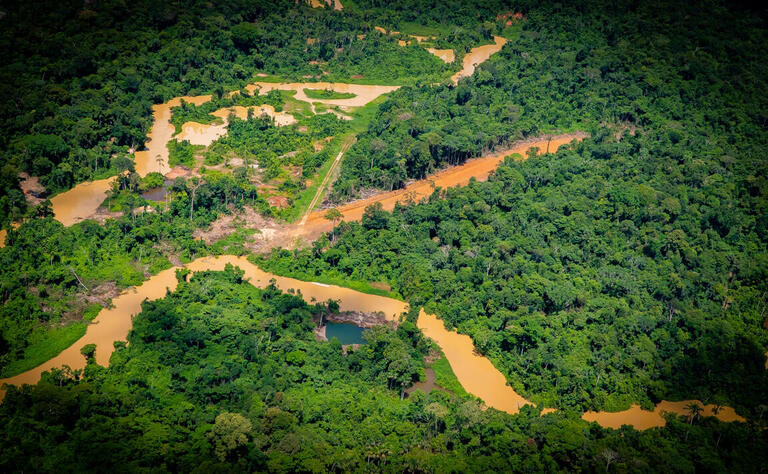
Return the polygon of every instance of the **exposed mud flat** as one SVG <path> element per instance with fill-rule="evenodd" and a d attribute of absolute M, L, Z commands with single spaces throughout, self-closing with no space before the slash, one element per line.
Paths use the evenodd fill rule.
<path fill-rule="evenodd" d="M 328 315 L 324 318 L 326 323 L 352 324 L 362 328 L 371 328 L 376 326 L 388 324 L 388 325 L 397 326 L 397 321 L 387 318 L 386 314 L 380 311 L 371 312 L 353 311 L 346 311 Z"/>
<path fill-rule="evenodd" d="M 35 176 L 31 176 L 24 172 L 18 174 L 20 181 L 19 185 L 28 204 L 33 206 L 39 204 L 44 201 L 43 195 L 45 195 L 46 191 L 45 187 L 39 183 L 39 178 Z"/>

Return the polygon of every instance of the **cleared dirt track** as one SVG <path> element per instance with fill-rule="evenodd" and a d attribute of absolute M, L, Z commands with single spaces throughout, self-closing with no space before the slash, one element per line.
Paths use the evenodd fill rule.
<path fill-rule="evenodd" d="M 392 210 L 397 202 L 417 201 L 432 194 L 437 186 L 443 188 L 467 185 L 472 177 L 483 182 L 490 174 L 507 156 L 517 153 L 525 157 L 528 150 L 535 147 L 541 152 L 545 152 L 549 146 L 549 152 L 554 152 L 561 146 L 569 143 L 574 140 L 579 141 L 588 135 L 580 132 L 570 134 L 542 137 L 518 143 L 508 150 L 491 154 L 471 160 L 462 165 L 441 171 L 425 179 L 414 182 L 402 189 L 373 196 L 369 198 L 352 202 L 338 208 L 342 214 L 345 221 L 361 220 L 365 208 L 379 201 L 385 210 Z M 299 237 L 305 240 L 313 240 L 323 233 L 331 230 L 333 224 L 324 218 L 324 211 L 315 211 L 305 217 L 295 231 L 295 237 Z"/>

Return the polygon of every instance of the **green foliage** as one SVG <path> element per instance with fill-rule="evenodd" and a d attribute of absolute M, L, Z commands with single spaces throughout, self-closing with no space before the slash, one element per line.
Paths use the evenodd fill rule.
<path fill-rule="evenodd" d="M 9 231 L 6 246 L 0 250 L 0 289 L 5 296 L 0 311 L 0 371 L 13 364 L 13 372 L 36 365 L 54 356 L 81 336 L 85 329 L 84 323 L 60 327 L 61 322 L 90 320 L 98 314 L 99 305 L 87 305 L 85 298 L 109 290 L 111 283 L 119 289 L 140 284 L 148 275 L 170 267 L 169 255 L 184 261 L 211 253 L 236 252 L 248 236 L 249 232 L 240 232 L 210 247 L 192 237 L 193 229 L 209 225 L 220 213 L 230 212 L 230 206 L 249 205 L 268 213 L 268 206 L 249 182 L 229 176 L 223 176 L 216 180 L 202 181 L 194 192 L 194 210 L 190 221 L 192 189 L 184 180 L 177 180 L 167 191 L 174 197 L 168 208 L 159 204 L 155 212 L 134 213 L 133 209 L 147 203 L 130 190 L 130 177 L 121 178 L 117 183 L 118 190 L 105 202 L 126 213 L 123 217 L 107 220 L 104 226 L 90 220 L 66 228 L 51 217 L 30 219 L 17 229 Z M 87 290 L 78 282 L 76 275 L 86 284 Z"/>
<path fill-rule="evenodd" d="M 79 322 L 62 327 L 47 329 L 39 328 L 22 337 L 27 337 L 26 347 L 23 347 L 21 355 L 17 355 L 18 358 L 7 364 L 0 373 L 1 378 L 11 377 L 31 369 L 51 359 L 83 337 L 87 328 L 86 323 Z M 4 344 L 13 347 L 14 332 L 8 331 L 1 336 L 5 339 Z M 84 314 L 83 319 L 87 319 Z"/>
<path fill-rule="evenodd" d="M 236 155 L 255 163 L 289 195 L 304 200 L 303 180 L 329 160 L 340 141 L 315 154 L 310 141 L 331 135 L 362 134 L 345 159 L 332 199 L 347 200 L 364 188 L 396 189 L 435 170 L 542 133 L 587 129 L 593 137 L 569 150 L 502 166 L 488 182 L 438 192 L 422 204 L 366 211 L 362 224 L 342 224 L 307 250 L 275 252 L 262 261 L 268 268 L 310 280 L 336 283 L 386 281 L 416 309 L 422 305 L 468 335 L 522 394 L 562 411 L 543 417 L 529 406 L 513 417 L 440 391 L 400 400 L 421 369 L 428 345 L 412 327 L 366 331 L 367 345 L 344 356 L 338 344 L 313 341 L 314 316 L 322 310 L 276 290 L 250 288 L 236 269 L 196 275 L 163 300 L 145 304 L 127 344 L 118 342 L 110 368 L 89 364 L 85 371 L 55 370 L 36 386 L 10 389 L 0 409 L 0 471 L 416 471 L 431 472 L 758 471 L 768 462 L 764 411 L 768 380 L 764 365 L 768 336 L 763 328 L 768 267 L 765 159 L 768 153 L 764 16 L 739 4 L 653 2 L 518 4 L 514 10 L 498 2 L 344 0 L 344 12 L 310 8 L 302 2 L 185 2 L 105 2 L 11 3 L 3 7 L 0 107 L 0 226 L 25 219 L 0 251 L 0 369 L 9 376 L 47 359 L 77 339 L 99 307 L 82 303 L 106 281 L 123 288 L 162 268 L 213 252 L 245 253 L 243 230 L 211 248 L 191 236 L 232 206 L 252 205 L 269 214 L 242 167 L 230 176 L 207 171 L 196 183 L 175 182 L 167 211 L 134 215 L 144 183 L 132 172 L 131 152 L 145 142 L 153 105 L 181 95 L 214 94 L 210 104 L 176 108 L 173 122 L 214 120 L 210 113 L 223 104 L 269 101 L 298 117 L 300 126 L 278 129 L 262 120 L 232 121 L 230 135 L 206 152 L 209 165 Z M 260 70 L 279 78 L 402 84 L 408 86 L 355 112 L 353 124 L 312 116 L 308 106 L 284 93 L 252 97 L 225 94 L 243 87 Z M 30 210 L 18 186 L 20 170 L 37 176 L 50 193 L 125 170 L 107 204 L 127 214 L 102 226 L 88 221 L 66 229 L 51 218 L 50 202 Z M 750 424 L 722 424 L 692 411 L 689 419 L 669 418 L 667 428 L 646 431 L 604 430 L 574 418 L 572 412 L 655 402 L 662 398 L 697 398 L 734 405 Z M 512 41 L 458 86 L 439 85 L 455 72 L 469 47 L 487 42 L 500 33 Z M 381 35 L 374 24 L 406 34 L 435 34 L 434 47 L 456 49 L 457 61 L 447 66 L 416 44 L 398 47 L 402 35 Z M 442 358 L 434 364 L 439 383 L 459 389 Z M 179 144 L 173 161 L 189 163 L 195 149 Z M 520 10 L 526 18 L 508 26 L 496 14 Z M 288 179 L 286 166 L 303 166 L 303 178 Z"/>
<path fill-rule="evenodd" d="M 232 456 L 233 452 L 247 445 L 249 440 L 248 437 L 252 430 L 252 424 L 248 419 L 237 413 L 227 413 L 225 412 L 218 415 L 211 431 L 207 433 L 209 437 L 214 445 L 214 451 L 220 461 L 225 461 L 228 456 Z"/>
<path fill-rule="evenodd" d="M 146 190 L 150 190 L 155 189 L 161 187 L 164 183 L 164 178 L 162 174 L 158 172 L 152 172 L 146 175 L 142 180 L 142 189 Z"/>
<path fill-rule="evenodd" d="M 326 90 L 319 89 L 315 89 L 305 88 L 304 92 L 307 97 L 311 99 L 347 99 L 354 98 L 356 95 L 352 93 L 348 93 L 338 92 L 332 90 L 324 89 Z"/>
<path fill-rule="evenodd" d="M 0 227 L 20 218 L 27 208 L 18 186 L 18 171 L 26 171 L 39 178 L 49 192 L 64 191 L 79 182 L 112 175 L 124 170 L 132 150 L 142 149 L 152 118 L 152 106 L 179 96 L 213 94 L 215 101 L 227 98 L 225 91 L 239 90 L 254 79 L 256 72 L 270 74 L 258 80 L 307 80 L 305 76 L 346 83 L 361 75 L 357 82 L 401 84 L 441 82 L 458 68 L 458 62 L 447 66 L 420 46 L 399 47 L 395 37 L 386 37 L 374 31 L 369 13 L 352 6 L 341 15 L 327 8 L 312 9 L 303 3 L 279 2 L 256 3 L 192 1 L 181 6 L 144 0 L 129 3 L 113 0 L 89 4 L 87 9 L 68 0 L 63 3 L 50 1 L 30 5 L 17 2 L 4 7 L 2 49 L 9 52 L 0 61 L 0 76 L 5 87 L 0 93 L 0 158 Z M 484 21 L 475 14 L 455 15 L 477 9 L 477 5 L 450 10 L 438 4 L 433 9 L 456 23 L 453 29 L 437 18 L 429 24 L 441 24 L 444 32 L 438 43 L 463 50 L 489 38 L 489 32 L 476 29 Z M 209 124 L 212 119 L 206 107 L 199 116 L 174 115 L 174 126 L 187 118 Z M 254 103 L 272 103 L 270 97 L 243 98 Z M 495 7 L 478 2 L 487 17 Z M 379 19 L 387 22 L 386 11 L 378 11 Z M 310 46 L 306 38 L 316 39 Z"/>
<path fill-rule="evenodd" d="M 273 252 L 266 267 L 284 274 L 299 273 L 307 280 L 323 275 L 367 281 L 387 281 L 413 305 L 423 305 L 474 338 L 478 350 L 492 359 L 520 391 L 538 401 L 551 405 L 589 409 L 662 399 L 725 397 L 745 414 L 758 405 L 768 385 L 763 354 L 767 339 L 759 309 L 767 272 L 764 229 L 756 217 L 763 214 L 764 200 L 744 187 L 724 193 L 722 188 L 684 184 L 692 169 L 669 174 L 668 159 L 679 149 L 655 135 L 617 138 L 605 133 L 570 150 L 502 166 L 488 183 L 472 183 L 467 187 L 438 192 L 426 203 L 398 208 L 391 214 L 369 207 L 361 224 L 349 223 L 338 226 L 334 245 L 318 240 L 314 248 L 299 252 Z M 688 210 L 676 217 L 667 212 L 666 196 L 674 196 Z M 726 215 L 746 231 L 735 234 L 718 223 Z M 743 176 L 751 174 L 747 158 L 730 172 Z M 643 162 L 632 157 L 632 150 L 646 150 Z M 644 200 L 627 206 L 626 199 Z M 723 304 L 727 284 L 729 304 Z M 760 250 L 741 253 L 737 248 Z"/>
<path fill-rule="evenodd" d="M 0 470 L 7 471 L 66 467 L 76 472 L 152 470 L 160 466 L 169 471 L 318 472 L 338 469 L 344 471 L 459 471 L 464 472 L 599 471 L 609 458 L 613 469 L 633 470 L 646 465 L 666 472 L 709 468 L 722 471 L 755 471 L 768 460 L 765 434 L 738 424 L 724 424 L 708 419 L 669 419 L 668 428 L 639 432 L 628 429 L 606 430 L 558 413 L 542 417 L 527 405 L 514 417 L 438 390 L 400 400 L 400 380 L 408 380 L 409 366 L 415 367 L 425 352 L 415 349 L 413 339 L 383 326 L 366 332 L 367 345 L 344 356 L 338 343 L 313 341 L 313 313 L 327 311 L 270 287 L 260 290 L 243 281 L 243 272 L 229 266 L 222 272 L 198 272 L 163 299 L 144 303 L 126 344 L 118 344 L 107 369 L 90 364 L 83 372 L 52 371 L 36 386 L 10 387 L 0 411 Z"/>
<path fill-rule="evenodd" d="M 190 168 L 195 166 L 195 154 L 204 147 L 200 145 L 193 145 L 187 140 L 180 141 L 174 140 L 170 140 L 167 145 L 169 152 L 169 163 L 171 167 L 181 165 Z"/>
<path fill-rule="evenodd" d="M 221 121 L 221 119 L 211 114 L 220 109 L 235 106 L 251 107 L 267 104 L 273 106 L 277 112 L 281 112 L 286 99 L 296 93 L 292 91 L 281 91 L 273 90 L 264 95 L 255 94 L 250 96 L 244 89 L 222 97 L 213 96 L 211 100 L 200 105 L 190 104 L 182 98 L 180 106 L 171 108 L 171 123 L 175 126 L 176 133 L 180 133 L 184 122 L 194 122 L 208 124 Z"/>
<path fill-rule="evenodd" d="M 91 363 L 95 360 L 96 344 L 85 344 L 81 349 L 80 352 L 85 358 L 89 365 Z"/>
<path fill-rule="evenodd" d="M 462 398 L 471 398 L 471 395 L 468 394 L 456 377 L 448 361 L 445 357 L 441 357 L 434 361 L 431 366 L 435 373 L 437 385 L 446 389 L 458 396 Z"/>

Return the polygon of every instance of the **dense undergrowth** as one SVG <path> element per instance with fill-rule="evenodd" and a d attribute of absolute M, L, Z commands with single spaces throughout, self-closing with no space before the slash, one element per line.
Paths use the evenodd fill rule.
<path fill-rule="evenodd" d="M 568 471 L 605 469 L 750 471 L 765 461 L 765 441 L 760 433 L 750 434 L 736 425 L 701 419 L 692 424 L 670 417 L 668 429 L 645 432 L 604 430 L 561 414 L 542 417 L 528 406 L 515 418 L 444 391 L 418 392 L 401 401 L 399 384 L 413 380 L 429 345 L 411 323 L 403 323 L 396 331 L 382 326 L 365 332 L 366 346 L 345 356 L 338 341 L 314 342 L 312 313 L 327 311 L 273 288 L 257 289 L 242 281 L 242 272 L 231 267 L 222 272 L 198 272 L 188 281 L 183 273 L 177 290 L 161 300 L 145 303 L 126 344 L 120 342 L 108 368 L 89 363 L 81 374 L 55 370 L 36 386 L 10 390 L 0 408 L 0 466 L 5 472 L 66 470 L 74 472 L 160 470 L 174 472 L 248 471 L 253 472 L 395 471 L 448 472 Z M 702 448 L 717 445 L 713 453 Z"/>
<path fill-rule="evenodd" d="M 131 151 L 143 147 L 151 122 L 151 106 L 184 95 L 216 94 L 237 90 L 256 79 L 255 73 L 277 74 L 288 80 L 354 80 L 394 84 L 441 81 L 458 68 L 457 64 L 447 65 L 421 47 L 399 47 L 396 40 L 374 31 L 375 18 L 353 8 L 344 14 L 290 2 L 244 2 L 233 0 L 214 2 L 187 2 L 182 6 L 152 2 L 99 1 L 83 6 L 82 2 L 70 0 L 29 4 L 16 2 L 4 6 L 0 44 L 7 53 L 0 60 L 0 77 L 5 86 L 0 92 L 0 227 L 24 216 L 28 207 L 18 187 L 18 173 L 24 171 L 39 177 L 49 193 L 61 192 L 82 181 L 116 174 L 127 169 Z M 451 41 L 467 46 L 481 40 L 475 35 L 461 35 Z M 455 19 L 472 26 L 482 21 L 475 16 Z"/>
<path fill-rule="evenodd" d="M 368 347 L 344 358 L 337 343 L 315 344 L 311 334 L 313 308 L 290 296 L 246 286 L 235 271 L 197 276 L 166 299 L 145 305 L 126 346 L 120 345 L 108 369 L 89 364 L 79 381 L 57 371 L 37 386 L 10 391 L 0 410 L 0 465 L 5 470 L 231 470 L 552 471 L 556 470 L 757 471 L 765 464 L 766 348 L 767 195 L 766 13 L 711 1 L 677 4 L 654 2 L 476 5 L 465 2 L 385 2 L 359 0 L 338 13 L 287 2 L 194 2 L 177 11 L 178 4 L 102 2 L 3 7 L 0 74 L 7 86 L 0 91 L 0 224 L 27 219 L 0 250 L 0 367 L 7 376 L 73 336 L 98 307 L 87 303 L 81 285 L 127 287 L 172 263 L 211 253 L 244 252 L 242 231 L 210 247 L 191 236 L 233 206 L 253 205 L 266 215 L 273 213 L 242 170 L 171 183 L 169 211 L 136 214 L 142 182 L 134 173 L 121 178 L 108 206 L 126 212 L 122 218 L 63 227 L 51 218 L 48 204 L 28 210 L 18 186 L 18 171 L 32 172 L 54 194 L 78 182 L 131 168 L 130 150 L 144 144 L 153 105 L 177 96 L 238 90 L 262 71 L 293 80 L 350 80 L 409 85 L 359 112 L 363 119 L 344 126 L 331 116 L 312 118 L 324 134 L 361 134 L 344 161 L 331 201 L 342 202 L 368 187 L 388 189 L 528 136 L 584 129 L 592 138 L 559 152 L 503 165 L 487 182 L 438 192 L 425 203 L 399 207 L 392 213 L 370 208 L 360 224 L 343 224 L 308 250 L 275 252 L 259 262 L 271 271 L 329 282 L 386 282 L 415 308 L 422 305 L 469 336 L 522 394 L 561 412 L 541 418 L 530 407 L 513 417 L 440 392 L 400 401 L 401 389 L 415 379 L 427 348 L 410 321 L 395 332 L 377 329 Z M 577 419 L 585 409 L 621 409 L 636 401 L 648 406 L 665 397 L 734 406 L 749 422 L 728 424 L 693 416 L 647 432 L 605 430 Z M 206 153 L 211 165 L 234 153 L 271 163 L 297 146 L 309 150 L 310 137 L 255 121 L 233 120 L 228 135 Z M 411 34 L 436 34 L 435 47 L 453 47 L 460 54 L 502 32 L 512 40 L 459 86 L 438 85 L 455 70 L 415 45 L 404 48 L 372 28 L 379 25 Z M 342 144 L 334 142 L 324 158 L 308 151 L 291 164 L 317 168 Z M 202 108 L 180 107 L 177 117 L 206 120 L 217 101 Z M 513 11 L 524 15 L 509 26 L 495 15 Z M 290 97 L 250 99 L 289 106 Z M 190 151 L 183 144 L 173 156 L 190 161 Z M 45 329 L 65 327 L 57 337 Z"/>

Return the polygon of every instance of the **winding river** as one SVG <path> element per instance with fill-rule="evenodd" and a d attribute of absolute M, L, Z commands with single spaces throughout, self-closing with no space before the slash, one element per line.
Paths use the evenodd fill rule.
<path fill-rule="evenodd" d="M 481 46 L 474 48 L 463 57 L 463 66 L 462 70 L 458 72 L 451 77 L 451 79 L 455 84 L 462 78 L 471 76 L 474 72 L 477 65 L 489 59 L 490 56 L 501 50 L 504 45 L 508 42 L 505 38 L 498 36 L 494 36 L 494 42 L 493 44 Z"/>
<path fill-rule="evenodd" d="M 113 306 L 101 311 L 81 339 L 52 359 L 29 371 L 0 381 L 0 386 L 5 383 L 15 385 L 36 383 L 43 372 L 66 365 L 74 369 L 85 367 L 85 360 L 79 350 L 86 344 L 96 344 L 96 362 L 106 366 L 114 349 L 113 342 L 127 339 L 133 316 L 140 312 L 142 301 L 160 299 L 177 286 L 174 267 L 154 275 L 140 286 L 128 289 L 112 300 Z M 440 346 L 462 386 L 489 406 L 510 413 L 517 413 L 522 405 L 532 404 L 509 386 L 504 375 L 486 358 L 476 353 L 470 337 L 447 329 L 437 317 L 421 310 L 417 326 Z M 511 153 L 523 154 L 532 147 L 545 151 L 554 151 L 560 146 L 583 138 L 586 134 L 570 134 L 536 139 L 521 143 L 507 151 L 482 157 L 413 183 L 403 189 L 348 204 L 339 208 L 347 221 L 360 220 L 367 205 L 379 202 L 389 211 L 398 202 L 417 200 L 431 194 L 435 188 L 465 185 L 473 178 L 483 181 Z M 222 270 L 227 263 L 240 267 L 252 285 L 264 287 L 273 279 L 281 290 L 296 289 L 308 301 L 339 300 L 341 311 L 354 310 L 366 312 L 383 311 L 389 319 L 394 319 L 407 310 L 407 304 L 401 301 L 362 293 L 338 286 L 300 281 L 263 272 L 243 256 L 202 257 L 185 266 L 193 271 Z M 262 94 L 272 90 L 294 90 L 296 99 L 312 103 L 316 102 L 343 107 L 359 107 L 398 87 L 321 83 L 277 83 L 257 82 L 247 87 Z M 211 101 L 211 95 L 191 97 L 180 97 L 153 107 L 154 120 L 146 150 L 135 153 L 136 171 L 143 176 L 153 171 L 165 174 L 169 171 L 167 142 L 174 137 L 175 130 L 170 121 L 172 107 L 180 105 L 182 99 L 196 105 Z M 82 184 L 51 199 L 56 219 L 68 226 L 90 217 L 103 201 L 114 177 Z M 695 401 L 668 402 L 664 400 L 650 412 L 635 406 L 623 412 L 586 412 L 582 418 L 613 429 L 625 424 L 641 429 L 664 425 L 663 411 L 687 415 L 687 406 Z M 476 65 L 486 60 L 506 43 L 505 39 L 496 36 L 493 44 L 475 48 L 463 58 L 463 70 L 451 77 L 454 82 L 473 73 Z M 333 225 L 323 217 L 324 211 L 314 211 L 301 223 L 288 232 L 297 238 L 314 239 Z M 195 143 L 208 144 L 225 133 L 225 126 L 185 123 L 180 136 Z M 355 98 L 319 100 L 306 97 L 305 86 L 354 93 Z M 720 409 L 698 402 L 704 409 L 703 414 L 714 416 L 724 421 L 745 421 L 728 406 Z M 248 111 L 242 107 L 217 111 L 216 115 L 225 120 L 231 111 L 243 117 Z M 289 118 L 263 107 L 259 111 L 288 122 Z M 5 235 L 2 231 L 0 245 L 4 245 Z M 6 391 L 0 388 L 0 399 Z"/>
<path fill-rule="evenodd" d="M 382 204 L 383 209 L 391 211 L 398 202 L 402 203 L 410 201 L 416 202 L 431 195 L 437 187 L 445 189 L 451 187 L 467 185 L 472 178 L 481 181 L 487 180 L 488 176 L 510 155 L 519 154 L 525 157 L 528 150 L 535 148 L 542 152 L 554 152 L 561 146 L 566 145 L 574 140 L 579 141 L 588 135 L 580 132 L 576 133 L 541 137 L 519 142 L 507 150 L 493 153 L 468 161 L 462 165 L 443 170 L 422 180 L 416 181 L 399 190 L 377 194 L 369 198 L 351 202 L 338 208 L 346 221 L 354 221 L 361 220 L 366 207 L 378 202 Z M 295 236 L 307 240 L 315 240 L 320 234 L 332 230 L 332 223 L 324 218 L 325 210 L 319 210 L 311 213 L 307 218 L 304 224 L 295 229 Z"/>
<path fill-rule="evenodd" d="M 56 357 L 33 369 L 16 376 L 0 380 L 0 387 L 4 384 L 19 385 L 37 383 L 43 372 L 67 365 L 73 370 L 85 367 L 85 359 L 79 351 L 86 344 L 96 344 L 95 360 L 101 365 L 107 366 L 116 341 L 126 340 L 135 315 L 141 311 L 141 303 L 146 300 L 156 300 L 176 289 L 175 267 L 159 272 L 139 286 L 124 291 L 112 301 L 113 306 L 100 312 L 83 337 Z M 438 344 L 448 360 L 459 381 L 468 392 L 484 401 L 486 405 L 512 414 L 517 413 L 522 406 L 531 403 L 509 386 L 503 374 L 486 358 L 476 353 L 471 338 L 446 329 L 441 320 L 421 310 L 417 324 L 421 331 Z M 307 302 L 338 299 L 341 311 L 383 312 L 389 320 L 395 320 L 408 309 L 407 304 L 399 300 L 363 293 L 337 286 L 303 281 L 264 272 L 244 257 L 226 256 L 200 258 L 186 265 L 191 271 L 222 270 L 229 263 L 245 271 L 245 277 L 253 286 L 266 287 L 273 279 L 280 290 L 297 290 Z M 693 401 L 669 402 L 661 402 L 652 413 L 635 407 L 625 412 L 610 413 L 604 412 L 583 414 L 586 421 L 594 421 L 605 427 L 617 428 L 626 423 L 640 429 L 665 425 L 661 413 L 665 411 L 686 415 L 688 405 Z M 745 421 L 727 406 L 714 415 L 713 406 L 706 405 L 703 414 L 716 417 L 724 421 Z M 0 388 L 0 400 L 4 395 L 6 389 Z M 546 408 L 543 413 L 554 411 Z"/>

